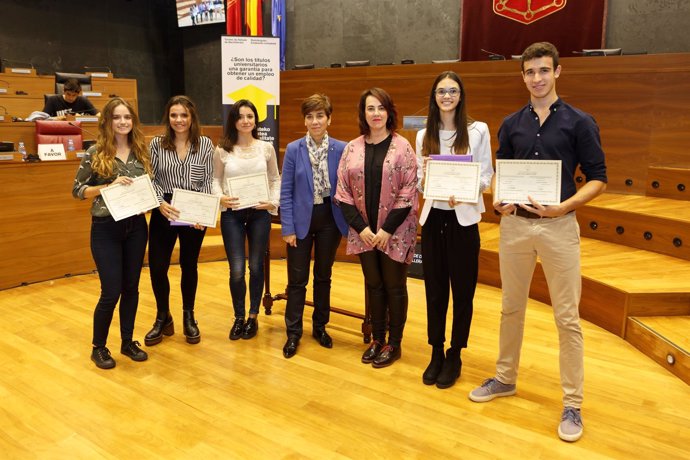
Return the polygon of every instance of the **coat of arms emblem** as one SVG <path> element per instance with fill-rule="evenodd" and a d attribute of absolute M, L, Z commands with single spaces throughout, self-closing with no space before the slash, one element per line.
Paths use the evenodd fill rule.
<path fill-rule="evenodd" d="M 565 6 L 568 0 L 493 0 L 493 10 L 495 14 L 526 24 L 530 24 L 556 12 L 562 10 Z"/>

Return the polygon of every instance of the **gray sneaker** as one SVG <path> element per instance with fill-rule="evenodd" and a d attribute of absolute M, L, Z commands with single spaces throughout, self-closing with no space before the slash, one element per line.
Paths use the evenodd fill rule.
<path fill-rule="evenodd" d="M 561 439 L 568 442 L 573 442 L 578 440 L 582 436 L 583 430 L 583 425 L 580 410 L 573 407 L 565 407 L 562 413 L 562 417 L 558 429 L 558 434 Z"/>
<path fill-rule="evenodd" d="M 497 397 L 510 396 L 516 394 L 516 384 L 506 384 L 502 383 L 495 378 L 489 378 L 483 382 L 481 386 L 473 390 L 469 394 L 469 399 L 475 402 L 487 402 Z"/>

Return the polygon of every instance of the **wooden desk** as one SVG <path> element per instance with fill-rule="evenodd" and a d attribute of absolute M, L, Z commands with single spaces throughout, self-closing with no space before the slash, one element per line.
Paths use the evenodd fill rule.
<path fill-rule="evenodd" d="M 6 89 L 5 93 L 0 93 L 0 106 L 5 107 L 9 117 L 27 117 L 31 112 L 43 110 L 44 105 L 44 94 L 55 94 L 55 79 L 53 75 L 47 76 L 40 76 L 33 74 L 18 74 L 0 73 L 0 89 Z M 135 79 L 115 78 L 111 75 L 107 77 L 92 77 L 92 90 L 85 90 L 86 93 L 91 92 L 101 93 L 101 96 L 86 96 L 100 112 L 109 99 L 116 96 L 124 98 L 138 111 L 138 102 L 137 83 Z"/>
<path fill-rule="evenodd" d="M 91 200 L 76 200 L 71 196 L 72 185 L 80 160 L 72 158 L 65 161 L 26 163 L 19 161 L 0 161 L 0 289 L 6 289 L 28 283 L 50 280 L 68 275 L 86 273 L 96 269 L 90 251 L 90 212 Z M 0 123 L 0 133 L 18 133 L 25 136 L 27 150 L 35 152 L 34 123 Z M 204 126 L 201 130 L 215 141 L 222 130 L 220 126 Z M 145 128 L 152 135 L 163 130 L 159 125 Z M 94 124 L 86 124 L 93 133 L 98 132 Z"/>
<path fill-rule="evenodd" d="M 23 141 L 28 153 L 37 153 L 35 137 L 35 122 L 0 122 L 0 141 L 6 141 L 13 142 L 17 149 L 19 141 Z M 84 139 L 95 139 L 98 131 L 97 123 L 90 122 L 81 124 Z"/>
<path fill-rule="evenodd" d="M 79 164 L 78 160 L 32 163 L 14 162 L 0 165 L 0 290 L 24 284 L 52 279 L 67 275 L 86 273 L 96 269 L 90 251 L 90 200 L 75 200 L 71 195 L 72 184 Z"/>

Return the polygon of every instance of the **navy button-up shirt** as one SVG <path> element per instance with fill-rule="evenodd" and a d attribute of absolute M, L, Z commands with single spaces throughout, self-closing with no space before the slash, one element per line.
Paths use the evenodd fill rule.
<path fill-rule="evenodd" d="M 560 98 L 549 107 L 550 113 L 541 126 L 538 115 L 530 104 L 505 118 L 498 132 L 499 146 L 496 156 L 497 159 L 546 160 L 562 160 L 561 201 L 565 201 L 577 192 L 574 177 L 578 163 L 587 181 L 598 180 L 607 183 L 605 159 L 601 144 L 598 126 L 592 116 L 565 103 Z"/>

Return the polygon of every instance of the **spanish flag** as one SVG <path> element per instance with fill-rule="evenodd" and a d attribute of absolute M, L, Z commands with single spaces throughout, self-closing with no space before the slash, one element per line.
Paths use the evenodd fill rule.
<path fill-rule="evenodd" d="M 246 36 L 263 36 L 262 9 L 262 0 L 246 0 L 245 9 Z"/>

